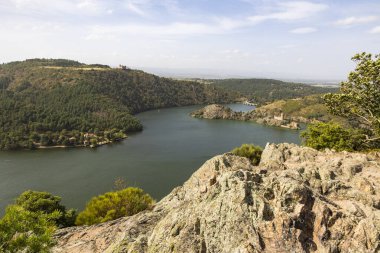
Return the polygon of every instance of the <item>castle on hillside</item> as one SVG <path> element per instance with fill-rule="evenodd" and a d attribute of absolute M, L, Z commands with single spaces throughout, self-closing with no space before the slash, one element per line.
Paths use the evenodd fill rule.
<path fill-rule="evenodd" d="M 131 68 L 126 67 L 128 66 L 122 65 L 120 64 L 118 67 L 118 69 L 124 70 L 128 70 Z"/>
<path fill-rule="evenodd" d="M 274 116 L 275 121 L 276 120 L 283 121 L 284 119 L 284 115 L 282 112 L 280 116 Z"/>

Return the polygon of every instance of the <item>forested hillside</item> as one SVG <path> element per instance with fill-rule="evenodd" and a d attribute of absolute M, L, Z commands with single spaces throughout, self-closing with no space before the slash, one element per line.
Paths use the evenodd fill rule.
<path fill-rule="evenodd" d="M 341 117 L 335 116 L 330 113 L 327 108 L 321 95 L 311 95 L 300 98 L 290 99 L 278 100 L 272 103 L 267 104 L 257 108 L 256 111 L 264 115 L 268 115 L 272 116 L 279 115 L 284 112 L 285 117 L 287 117 L 292 119 L 298 122 L 309 121 L 315 121 L 328 122 L 333 121 L 342 124 L 348 123 Z"/>
<path fill-rule="evenodd" d="M 44 146 L 61 145 L 65 146 L 94 145 L 124 138 L 126 132 L 142 130 L 142 124 L 131 114 L 155 108 L 178 106 L 195 104 L 218 103 L 231 102 L 234 98 L 226 92 L 211 85 L 162 78 L 136 70 L 124 69 L 114 69 L 101 64 L 87 65 L 75 61 L 63 60 L 33 59 L 20 62 L 16 62 L 0 65 L 0 149 L 34 148 Z"/>
<path fill-rule="evenodd" d="M 315 94 L 321 94 L 331 92 L 337 92 L 338 88 L 321 87 L 308 85 L 307 84 L 286 82 L 270 79 L 224 79 L 222 80 L 212 80 L 212 82 L 215 86 L 223 88 L 227 90 L 242 94 L 247 98 L 254 101 L 259 104 L 263 104 L 268 102 L 272 102 L 276 100 L 284 99 L 288 99 L 302 97 Z"/>

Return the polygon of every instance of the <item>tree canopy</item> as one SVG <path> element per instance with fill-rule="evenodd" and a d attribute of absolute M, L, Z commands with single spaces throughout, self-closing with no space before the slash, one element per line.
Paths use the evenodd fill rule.
<path fill-rule="evenodd" d="M 66 210 L 65 206 L 61 204 L 61 197 L 52 195 L 51 193 L 34 191 L 29 190 L 24 192 L 15 200 L 15 204 L 23 208 L 28 211 L 33 212 L 41 212 L 45 214 L 52 214 L 58 212 L 54 221 L 58 227 L 62 227 L 73 226 L 76 216 L 76 211 L 73 209 Z"/>
<path fill-rule="evenodd" d="M 380 138 L 380 55 L 371 56 L 373 54 L 365 53 L 355 55 L 352 59 L 357 63 L 355 70 L 350 73 L 347 81 L 341 83 L 340 93 L 334 94 L 328 94 L 324 96 L 326 104 L 331 112 L 336 115 L 345 117 L 349 119 L 353 127 L 362 129 L 366 137 L 365 142 L 372 146 L 378 146 Z"/>
<path fill-rule="evenodd" d="M 307 127 L 306 131 L 302 132 L 300 136 L 304 138 L 304 144 L 309 147 L 316 148 L 314 149 L 321 150 L 326 148 L 333 149 L 339 151 L 345 150 L 348 151 L 353 151 L 362 149 L 363 141 L 363 136 L 358 130 L 350 129 L 352 128 L 347 129 L 336 123 L 331 122 L 325 123 L 321 122 L 312 124 Z"/>
<path fill-rule="evenodd" d="M 57 228 L 65 227 L 74 225 L 75 217 L 77 225 L 89 225 L 112 220 L 122 217 L 133 215 L 137 213 L 153 206 L 154 200 L 140 188 L 129 187 L 125 188 L 92 198 L 87 204 L 85 209 L 76 217 L 76 212 L 72 209 L 67 210 L 61 203 L 61 198 L 53 195 L 47 192 L 29 191 L 24 192 L 16 199 L 14 204 L 9 205 L 6 210 L 5 214 L 0 220 L 0 252 L 9 253 L 17 252 L 38 253 L 50 252 L 50 248 L 56 244 L 53 235 Z M 119 179 L 115 184 L 116 187 L 125 187 L 125 182 Z"/>
<path fill-rule="evenodd" d="M 278 80 L 270 79 L 259 79 L 233 79 L 211 80 L 211 81 L 215 86 L 223 88 L 232 92 L 236 92 L 244 96 L 249 99 L 253 100 L 260 105 L 282 99 L 289 99 L 302 97 L 311 95 L 316 94 L 321 94 L 329 92 L 335 92 L 339 89 L 328 87 L 314 86 L 300 83 L 286 82 Z"/>
<path fill-rule="evenodd" d="M 55 219 L 58 213 L 57 212 L 50 214 L 45 214 L 41 212 L 32 212 L 16 205 L 12 205 L 7 208 L 6 213 L 0 221 L 0 252 L 23 252 L 38 253 L 49 252 L 49 249 L 55 244 L 52 236 L 56 228 L 53 220 Z"/>
<path fill-rule="evenodd" d="M 224 103 L 233 101 L 233 97 L 226 92 L 211 85 L 188 81 L 182 81 L 160 77 L 136 70 L 127 70 L 113 69 L 104 65 L 88 65 L 69 60 L 39 59 L 34 59 L 20 62 L 16 62 L 0 65 L 0 150 L 5 150 L 25 148 L 30 149 L 42 146 L 85 146 L 102 142 L 108 142 L 118 140 L 124 137 L 127 133 L 142 130 L 142 125 L 133 114 L 147 110 L 157 108 L 210 103 Z"/>
<path fill-rule="evenodd" d="M 76 220 L 76 225 L 90 225 L 108 221 L 116 219 L 121 217 L 133 215 L 139 212 L 151 207 L 155 201 L 149 196 L 151 195 L 145 193 L 141 188 L 130 187 L 125 189 L 117 191 L 109 192 L 99 196 L 92 198 L 87 204 L 85 208 L 78 216 Z"/>
<path fill-rule="evenodd" d="M 380 145 L 380 55 L 374 55 L 367 53 L 356 54 L 352 59 L 357 63 L 355 70 L 350 73 L 347 81 L 341 82 L 340 93 L 331 93 L 324 95 L 324 101 L 328 111 L 334 115 L 342 117 L 347 120 L 344 127 L 335 123 L 319 123 L 309 125 L 306 131 L 301 135 L 304 139 L 304 143 L 308 146 L 318 149 L 331 148 L 338 150 L 346 150 L 350 151 L 355 150 L 379 149 Z"/>

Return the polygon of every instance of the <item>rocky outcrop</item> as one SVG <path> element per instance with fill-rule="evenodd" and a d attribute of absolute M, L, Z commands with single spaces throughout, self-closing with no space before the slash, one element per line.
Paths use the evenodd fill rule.
<path fill-rule="evenodd" d="M 242 120 L 242 113 L 240 112 L 234 112 L 231 108 L 217 104 L 212 104 L 200 109 L 195 111 L 190 114 L 192 117 L 210 119 L 225 119 Z"/>
<path fill-rule="evenodd" d="M 246 113 L 245 117 L 258 123 L 267 125 L 280 127 L 292 129 L 300 129 L 299 123 L 310 123 L 309 121 L 305 121 L 303 118 L 299 117 L 292 117 L 288 115 L 285 115 L 280 109 L 272 110 L 268 110 L 265 105 L 261 107 L 259 107 L 252 111 Z"/>
<path fill-rule="evenodd" d="M 215 157 L 206 162 L 184 185 L 175 189 L 151 210 L 140 213 L 134 216 L 92 226 L 61 229 L 56 235 L 58 243 L 53 252 L 161 252 L 205 252 L 246 253 L 265 252 L 380 252 L 380 159 L 378 155 L 371 155 L 328 151 L 322 152 L 289 144 L 270 144 L 264 149 L 259 166 L 252 166 L 248 159 L 235 156 L 229 153 Z"/>
<path fill-rule="evenodd" d="M 283 120 L 276 119 L 272 117 L 267 117 L 263 118 L 257 117 L 257 115 L 256 114 L 253 120 L 257 123 L 266 125 L 279 127 L 297 130 L 301 129 L 299 123 L 295 122 L 296 121 L 291 121 L 287 119 L 281 119 Z"/>
<path fill-rule="evenodd" d="M 266 111 L 259 108 L 255 110 L 248 112 L 234 112 L 231 108 L 224 106 L 216 104 L 212 104 L 191 113 L 190 114 L 192 117 L 209 119 L 224 119 L 233 120 L 254 121 L 260 124 L 266 124 L 264 125 L 274 126 L 292 129 L 300 129 L 300 127 L 297 120 L 281 117 L 276 117 L 276 115 L 270 114 Z M 302 120 L 298 122 L 303 122 Z"/>

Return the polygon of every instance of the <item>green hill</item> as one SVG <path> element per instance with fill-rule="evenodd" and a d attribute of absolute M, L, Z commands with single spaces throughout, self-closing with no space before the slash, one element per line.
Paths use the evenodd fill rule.
<path fill-rule="evenodd" d="M 275 101 L 276 100 L 297 98 L 315 94 L 320 94 L 332 92 L 337 92 L 338 88 L 321 87 L 308 85 L 307 84 L 286 82 L 270 79 L 225 79 L 221 80 L 213 80 L 210 82 L 216 86 L 216 87 L 220 87 L 233 92 L 242 94 L 245 97 L 250 100 L 254 100 L 257 104 L 262 104 Z"/>
<path fill-rule="evenodd" d="M 308 123 L 315 121 L 327 122 L 331 121 L 339 123 L 345 126 L 347 125 L 347 121 L 344 118 L 332 115 L 328 110 L 321 95 L 311 95 L 300 98 L 290 99 L 278 100 L 274 102 L 267 104 L 257 108 L 255 112 L 262 115 L 271 117 L 280 115 L 282 112 L 287 117 L 297 122 Z"/>
<path fill-rule="evenodd" d="M 127 132 L 142 130 L 142 124 L 132 115 L 149 109 L 197 104 L 218 103 L 224 103 L 233 101 L 234 97 L 221 89 L 216 88 L 212 85 L 188 81 L 179 81 L 148 74 L 142 71 L 115 69 L 100 64 L 88 65 L 69 60 L 35 59 L 18 62 L 14 62 L 0 65 L 0 149 L 4 150 L 45 146 L 64 146 L 95 145 L 124 138 Z"/>

